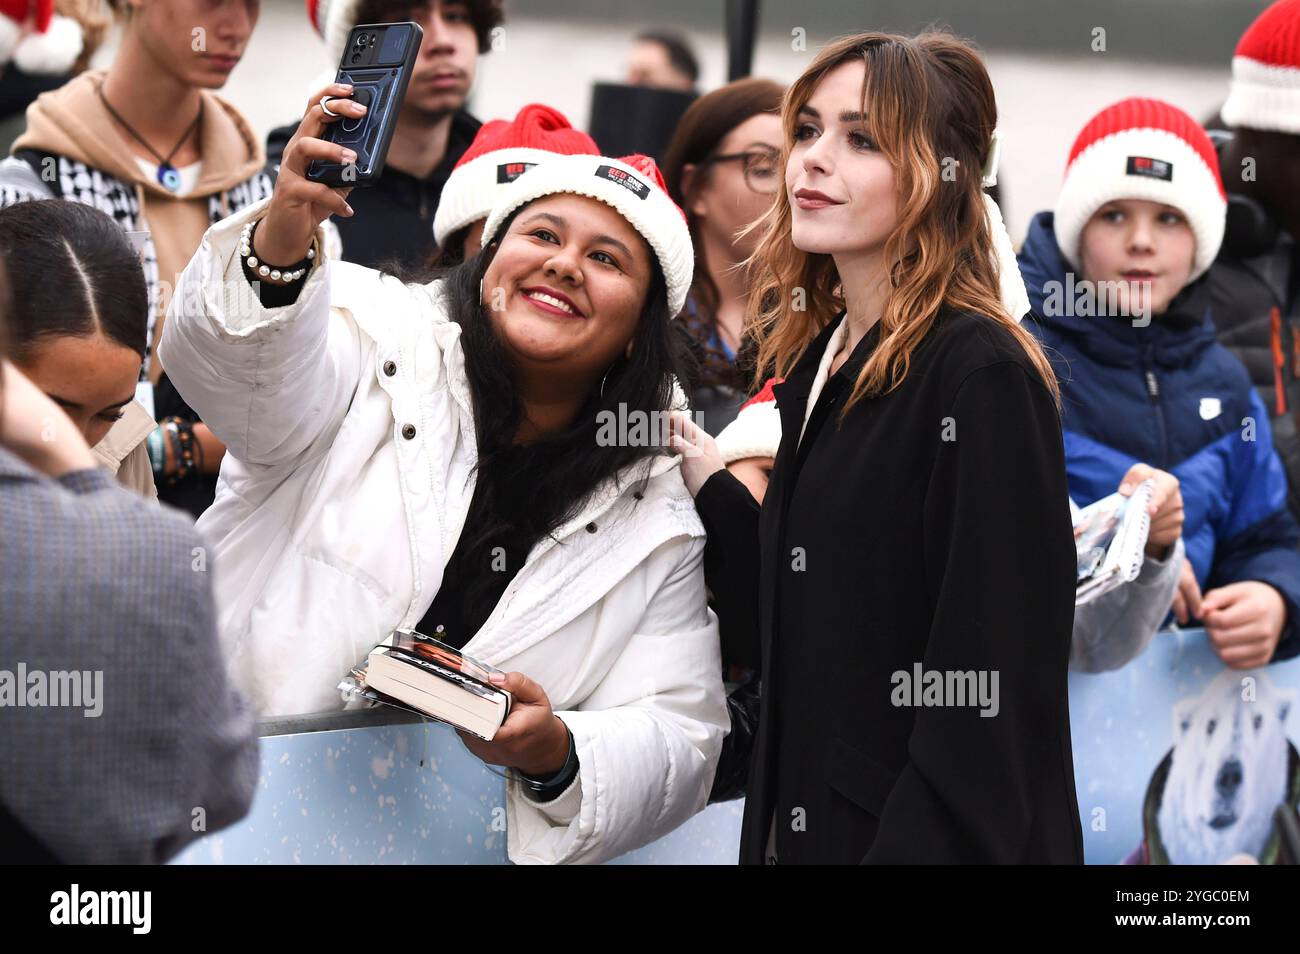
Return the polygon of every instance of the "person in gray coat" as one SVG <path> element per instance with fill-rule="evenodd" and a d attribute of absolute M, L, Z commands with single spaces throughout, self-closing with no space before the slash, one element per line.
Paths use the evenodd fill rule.
<path fill-rule="evenodd" d="M 161 863 L 204 834 L 233 823 L 249 810 L 258 775 L 258 745 L 253 716 L 229 683 L 217 643 L 208 551 L 187 517 L 120 489 L 111 475 L 99 469 L 79 430 L 51 399 L 2 357 L 3 321 L 9 309 L 0 303 L 0 862 Z"/>

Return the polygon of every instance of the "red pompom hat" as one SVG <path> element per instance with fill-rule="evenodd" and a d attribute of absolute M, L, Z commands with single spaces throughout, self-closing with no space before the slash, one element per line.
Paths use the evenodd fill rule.
<path fill-rule="evenodd" d="M 1293 134 L 1300 133 L 1300 0 L 1280 0 L 1264 10 L 1242 36 L 1236 48 L 1232 64 L 1232 79 L 1228 98 L 1221 111 L 1222 119 L 1230 126 Z"/>
<path fill-rule="evenodd" d="M 54 14 L 54 0 L 0 0 L 0 64 L 12 61 L 24 73 L 42 75 L 60 75 L 69 72 L 84 48 L 84 32 L 76 20 Z"/>
<path fill-rule="evenodd" d="M 532 167 L 553 155 L 600 154 L 596 142 L 586 133 L 573 128 L 565 116 L 553 108 L 539 104 L 529 104 L 521 109 L 513 120 L 492 120 L 482 126 L 469 147 L 457 162 L 442 191 L 434 222 L 435 240 L 440 247 L 458 230 L 488 216 L 504 187 Z"/>

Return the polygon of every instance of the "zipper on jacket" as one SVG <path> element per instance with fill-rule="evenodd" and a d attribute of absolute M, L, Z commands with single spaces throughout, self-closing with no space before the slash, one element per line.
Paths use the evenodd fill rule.
<path fill-rule="evenodd" d="M 1158 428 L 1161 458 L 1158 466 L 1162 469 L 1168 470 L 1168 450 L 1166 424 L 1163 412 L 1163 407 L 1160 397 L 1160 388 L 1158 379 L 1155 373 L 1151 356 L 1151 348 L 1143 348 L 1143 372 L 1150 403 L 1155 413 Z"/>

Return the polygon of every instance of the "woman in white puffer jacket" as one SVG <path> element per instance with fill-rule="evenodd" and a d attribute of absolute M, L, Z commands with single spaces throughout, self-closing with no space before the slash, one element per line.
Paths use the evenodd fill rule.
<path fill-rule="evenodd" d="M 159 353 L 179 391 L 229 447 L 215 503 L 199 527 L 215 543 L 216 591 L 223 642 L 233 675 L 265 715 L 312 711 L 340 704 L 336 684 L 367 650 L 393 630 L 449 623 L 442 637 L 509 674 L 516 707 L 492 743 L 461 736 L 484 761 L 508 766 L 508 855 L 517 862 L 603 861 L 661 836 L 704 807 L 727 722 L 715 618 L 707 606 L 702 567 L 703 529 L 673 458 L 635 429 L 611 435 L 610 422 L 663 417 L 676 395 L 667 325 L 689 285 L 692 254 L 684 222 L 649 160 L 574 156 L 547 161 L 515 181 L 484 227 L 485 251 L 441 280 L 423 286 L 324 257 L 318 225 L 331 213 L 350 214 L 344 196 L 302 175 L 310 160 L 352 161 L 343 149 L 318 137 L 328 121 L 317 96 L 286 153 L 274 196 L 211 228 L 176 289 Z M 351 100 L 335 100 L 334 113 L 360 115 Z M 347 88 L 333 85 L 323 95 L 347 96 Z"/>

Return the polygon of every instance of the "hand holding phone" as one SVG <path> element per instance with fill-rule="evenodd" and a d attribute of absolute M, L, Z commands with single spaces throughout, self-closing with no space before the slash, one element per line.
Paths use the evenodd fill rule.
<path fill-rule="evenodd" d="M 332 213 L 350 217 L 352 210 L 345 200 L 351 188 L 334 188 L 307 178 L 307 170 L 314 160 L 326 160 L 344 165 L 353 162 L 357 155 L 351 149 L 323 138 L 327 129 L 344 117 L 361 118 L 367 111 L 365 107 L 346 98 L 353 92 L 350 86 L 335 83 L 322 89 L 309 100 L 302 122 L 285 148 L 273 195 L 265 218 L 258 226 L 254 236 L 254 251 L 258 258 L 273 265 L 285 265 L 302 260 L 310 246 L 315 229 Z M 330 97 L 327 105 L 336 116 L 328 116 L 320 103 Z"/>
<path fill-rule="evenodd" d="M 254 250 L 258 258 L 274 266 L 291 264 L 303 260 L 317 226 L 331 214 L 353 215 L 345 198 L 353 187 L 373 184 L 382 174 L 388 150 L 423 36 L 419 24 L 409 23 L 365 24 L 354 27 L 346 44 L 335 82 L 312 96 L 298 130 L 285 148 L 275 189 L 268 213 L 254 235 Z"/>
<path fill-rule="evenodd" d="M 359 118 L 345 114 L 329 128 L 323 138 L 352 150 L 358 156 L 353 162 L 342 164 L 326 159 L 313 162 L 308 170 L 307 178 L 334 186 L 365 186 L 375 183 L 382 175 L 388 151 L 423 38 L 422 28 L 413 22 L 356 25 L 351 31 L 338 68 L 336 82 L 353 87 L 351 99 L 367 107 L 367 113 Z"/>

